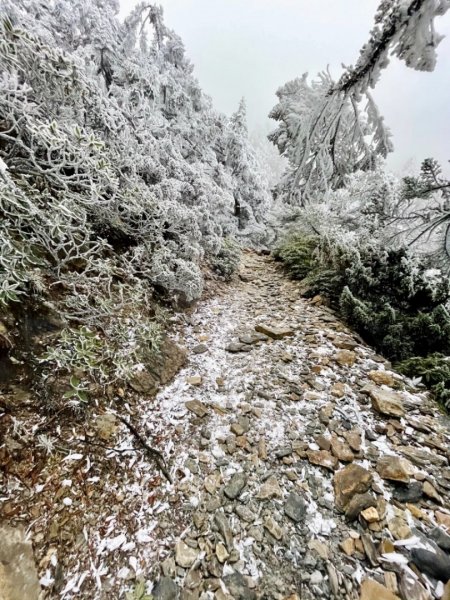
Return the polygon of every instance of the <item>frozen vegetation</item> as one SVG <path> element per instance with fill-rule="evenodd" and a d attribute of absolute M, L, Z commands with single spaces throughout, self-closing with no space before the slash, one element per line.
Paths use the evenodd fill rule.
<path fill-rule="evenodd" d="M 68 325 L 64 340 L 74 344 L 74 326 L 100 332 L 96 362 L 113 363 L 116 376 L 123 376 L 140 362 L 141 349 L 158 345 L 158 319 L 155 313 L 154 295 L 165 298 L 173 305 L 183 305 L 199 298 L 203 288 L 202 261 L 228 270 L 239 245 L 265 244 L 264 215 L 271 201 L 268 185 L 248 140 L 244 101 L 230 120 L 216 112 L 194 77 L 180 38 L 165 25 L 160 7 L 140 4 L 122 24 L 117 18 L 118 2 L 70 1 L 47 2 L 6 1 L 1 2 L 0 200 L 2 244 L 0 250 L 0 304 L 5 308 L 48 303 Z M 64 366 L 64 352 L 51 354 L 58 366 Z"/>
<path fill-rule="evenodd" d="M 394 149 L 392 136 L 370 93 L 394 54 L 410 69 L 433 71 L 441 38 L 434 25 L 450 8 L 450 0 L 381 0 L 369 38 L 355 63 L 335 81 L 327 70 L 312 78 L 306 73 L 280 87 L 271 115 L 275 128 L 266 139 L 248 132 L 245 98 L 230 117 L 220 114 L 202 91 L 179 36 L 166 25 L 160 6 L 141 3 L 121 22 L 117 0 L 0 0 L 0 518 L 0 597 L 27 598 L 161 600 L 291 600 L 325 598 L 344 600 L 448 600 L 450 596 L 450 465 L 448 423 L 442 415 L 450 406 L 450 183 L 435 160 L 424 157 L 420 172 L 401 178 L 387 170 L 384 159 Z"/>

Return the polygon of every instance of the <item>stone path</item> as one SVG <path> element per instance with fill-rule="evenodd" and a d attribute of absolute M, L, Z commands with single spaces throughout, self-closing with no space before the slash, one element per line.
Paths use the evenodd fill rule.
<path fill-rule="evenodd" d="M 352 335 L 328 310 L 299 298 L 298 284 L 287 280 L 271 260 L 247 253 L 239 282 L 226 297 L 213 300 L 195 312 L 185 337 L 190 353 L 190 364 L 156 400 L 178 421 L 182 439 L 177 445 L 178 492 L 183 498 L 185 529 L 161 565 L 161 578 L 152 592 L 156 598 L 207 599 L 288 599 L 339 598 L 386 599 L 399 597 L 410 600 L 443 596 L 444 584 L 450 577 L 449 536 L 443 531 L 450 526 L 450 481 L 448 432 L 439 413 L 427 397 L 390 369 L 388 364 Z"/>
<path fill-rule="evenodd" d="M 180 330 L 178 342 L 188 347 L 189 365 L 153 400 L 141 395 L 134 420 L 166 458 L 174 484 L 164 481 L 148 458 L 133 451 L 133 436 L 118 422 L 104 438 L 117 450 L 109 454 L 108 468 L 71 433 L 67 435 L 73 452 L 54 464 L 51 479 L 43 475 L 37 486 L 26 491 L 16 483 L 9 491 L 19 521 L 27 501 L 37 517 L 30 527 L 38 555 L 39 575 L 47 598 L 125 598 L 144 600 L 146 588 L 158 600 L 265 600 L 358 599 L 364 600 L 450 598 L 450 509 L 449 433 L 446 421 L 424 392 L 388 368 L 388 364 L 357 338 L 326 308 L 300 298 L 298 284 L 287 279 L 271 258 L 246 252 L 239 279 L 222 295 L 201 304 Z M 113 402 L 122 402 L 121 413 L 129 408 L 124 394 Z M 78 533 L 73 535 L 65 529 L 76 524 Z"/>

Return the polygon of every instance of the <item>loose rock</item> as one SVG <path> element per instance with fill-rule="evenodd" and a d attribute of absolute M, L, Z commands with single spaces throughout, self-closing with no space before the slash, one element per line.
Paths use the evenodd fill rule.
<path fill-rule="evenodd" d="M 361 466 L 355 464 L 351 464 L 336 473 L 334 477 L 334 486 L 336 498 L 336 505 L 339 510 L 344 510 L 354 495 L 365 493 L 369 488 L 373 479 L 372 474 Z"/>
<path fill-rule="evenodd" d="M 332 471 L 336 469 L 338 465 L 338 459 L 327 451 L 323 450 L 320 451 L 310 450 L 307 452 L 307 456 L 310 463 L 316 465 L 321 466 L 327 469 Z"/>
<path fill-rule="evenodd" d="M 177 600 L 179 592 L 179 588 L 177 584 L 171 579 L 167 577 L 162 577 L 156 584 L 152 591 L 152 596 L 157 600 Z"/>
<path fill-rule="evenodd" d="M 370 371 L 367 376 L 375 383 L 378 385 L 386 385 L 392 388 L 395 384 L 395 379 L 391 373 L 384 371 L 381 370 L 377 371 Z"/>
<path fill-rule="evenodd" d="M 248 583 L 244 576 L 238 572 L 234 572 L 234 573 L 223 577 L 223 581 L 229 593 L 230 593 L 234 600 L 256 600 L 256 595 L 255 591 L 249 588 Z"/>
<path fill-rule="evenodd" d="M 217 558 L 222 565 L 229 557 L 230 556 L 226 548 L 223 543 L 219 542 L 216 546 L 216 554 Z"/>
<path fill-rule="evenodd" d="M 392 534 L 395 540 L 401 540 L 410 538 L 412 535 L 411 529 L 409 527 L 405 519 L 400 516 L 398 516 L 388 520 L 388 526 L 389 530 Z"/>
<path fill-rule="evenodd" d="M 208 347 L 206 344 L 202 343 L 197 345 L 192 348 L 192 352 L 195 354 L 201 354 L 207 352 L 208 352 Z"/>
<path fill-rule="evenodd" d="M 295 522 L 299 522 L 305 519 L 307 507 L 305 500 L 300 496 L 293 492 L 288 496 L 284 506 L 284 510 L 285 514 Z"/>
<path fill-rule="evenodd" d="M 438 503 L 442 503 L 442 499 L 441 497 L 433 486 L 427 481 L 426 480 L 423 484 L 423 491 L 424 495 L 434 500 Z"/>
<path fill-rule="evenodd" d="M 344 442 L 335 436 L 332 436 L 331 445 L 331 450 L 334 456 L 343 462 L 349 462 L 353 461 L 355 457 L 352 451 L 348 445 Z"/>
<path fill-rule="evenodd" d="M 384 456 L 378 460 L 376 468 L 380 476 L 384 479 L 399 482 L 409 483 L 412 470 L 410 463 L 404 459 L 394 456 Z"/>
<path fill-rule="evenodd" d="M 252 350 L 252 346 L 236 342 L 232 342 L 225 348 L 227 352 L 234 353 L 249 352 Z"/>
<path fill-rule="evenodd" d="M 227 549 L 231 552 L 233 549 L 233 537 L 231 529 L 227 518 L 222 511 L 217 511 L 214 517 L 215 523 L 224 540 L 226 544 Z"/>
<path fill-rule="evenodd" d="M 369 389 L 369 393 L 372 400 L 372 405 L 375 410 L 383 415 L 397 417 L 403 417 L 405 414 L 403 403 L 403 399 L 401 394 L 389 390 L 385 390 L 371 386 Z"/>
<path fill-rule="evenodd" d="M 354 554 L 355 550 L 355 540 L 350 537 L 339 544 L 341 548 L 347 556 L 351 556 Z"/>
<path fill-rule="evenodd" d="M 294 335 L 294 330 L 289 328 L 283 327 L 278 327 L 270 325 L 259 324 L 255 328 L 256 331 L 265 335 L 273 339 L 278 340 L 282 339 L 285 337 L 289 337 Z"/>
<path fill-rule="evenodd" d="M 360 600 L 401 600 L 398 596 L 381 584 L 371 579 L 367 579 L 362 582 L 361 587 Z"/>
<path fill-rule="evenodd" d="M 279 498 L 282 497 L 282 491 L 277 480 L 273 475 L 261 486 L 258 496 L 259 499 L 265 500 L 277 497 Z"/>
<path fill-rule="evenodd" d="M 416 481 L 412 481 L 409 485 L 405 486 L 396 486 L 393 492 L 393 498 L 399 502 L 408 503 L 413 503 L 417 502 L 421 499 L 423 491 L 423 483 Z"/>
<path fill-rule="evenodd" d="M 360 514 L 367 523 L 372 523 L 380 520 L 380 517 L 377 510 L 373 507 L 370 507 L 360 512 Z"/>
<path fill-rule="evenodd" d="M 228 483 L 225 487 L 224 490 L 225 495 L 230 499 L 236 499 L 240 494 L 244 488 L 247 482 L 247 479 L 243 472 L 238 472 L 233 475 Z"/>
<path fill-rule="evenodd" d="M 447 552 L 450 552 L 450 535 L 446 534 L 441 528 L 435 527 L 431 532 L 430 530 L 429 536 L 440 548 Z"/>
<path fill-rule="evenodd" d="M 350 350 L 340 350 L 334 357 L 335 360 L 339 365 L 344 366 L 353 366 L 356 360 L 356 353 Z"/>
<path fill-rule="evenodd" d="M 0 596 L 2 600 L 39 600 L 41 591 L 34 560 L 31 542 L 26 537 L 24 531 L 20 528 L 13 528 L 6 525 L 0 525 Z"/>
<path fill-rule="evenodd" d="M 445 583 L 450 579 L 450 557 L 442 552 L 436 553 L 420 548 L 413 548 L 411 551 L 411 558 L 413 563 L 418 567 L 420 571 L 432 577 Z"/>
<path fill-rule="evenodd" d="M 356 519 L 362 511 L 376 506 L 377 502 L 373 495 L 369 493 L 362 494 L 355 494 L 350 500 L 346 506 L 345 511 L 345 515 L 348 521 L 352 521 Z"/>
<path fill-rule="evenodd" d="M 267 530 L 275 539 L 280 540 L 282 539 L 283 535 L 283 530 L 278 524 L 272 517 L 267 517 L 264 522 L 264 526 Z"/>
<path fill-rule="evenodd" d="M 194 563 L 198 556 L 198 552 L 194 549 L 189 547 L 182 541 L 177 541 L 175 548 L 175 560 L 178 565 L 184 568 L 189 568 Z"/>
<path fill-rule="evenodd" d="M 198 400 L 192 400 L 185 402 L 185 405 L 188 410 L 193 413 L 197 416 L 201 418 L 202 418 L 208 414 L 208 409 L 205 404 Z"/>
<path fill-rule="evenodd" d="M 444 527 L 450 532 L 450 514 L 441 512 L 439 511 L 435 511 L 435 517 L 438 524 Z"/>
<path fill-rule="evenodd" d="M 116 431 L 118 426 L 117 422 L 117 418 L 113 414 L 108 413 L 100 415 L 96 418 L 95 424 L 98 434 L 99 438 L 105 441 L 109 441 L 114 435 Z"/>

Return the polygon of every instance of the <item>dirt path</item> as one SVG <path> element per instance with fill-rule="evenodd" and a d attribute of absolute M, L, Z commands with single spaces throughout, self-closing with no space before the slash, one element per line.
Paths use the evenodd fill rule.
<path fill-rule="evenodd" d="M 200 305 L 177 340 L 189 349 L 189 365 L 151 402 L 143 398 L 140 419 L 152 444 L 166 456 L 174 485 L 157 475 L 153 464 L 129 451 L 133 439 L 124 427 L 119 429 L 115 447 L 125 451 L 110 456 L 115 468 L 102 483 L 103 500 L 92 506 L 73 484 L 66 484 L 64 511 L 81 510 L 84 522 L 77 555 L 65 560 L 63 581 L 56 592 L 57 549 L 40 565 L 50 598 L 119 598 L 141 578 L 156 599 L 182 600 L 360 598 L 364 600 L 401 597 L 405 600 L 440 598 L 449 563 L 450 538 L 435 524 L 450 527 L 449 435 L 438 412 L 423 392 L 389 369 L 389 365 L 351 334 L 327 309 L 299 298 L 298 284 L 287 279 L 271 259 L 246 253 L 240 279 L 231 285 L 227 294 Z M 89 473 L 92 487 L 100 476 L 84 451 L 64 464 L 81 463 Z M 143 598 L 137 589 L 132 600 Z"/>

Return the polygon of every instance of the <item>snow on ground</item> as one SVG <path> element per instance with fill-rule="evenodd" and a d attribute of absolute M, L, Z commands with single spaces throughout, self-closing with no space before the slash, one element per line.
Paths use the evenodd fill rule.
<path fill-rule="evenodd" d="M 401 447 L 416 444 L 419 433 L 402 417 L 396 428 L 372 410 L 368 396 L 360 391 L 369 383 L 368 375 L 374 370 L 390 373 L 389 366 L 359 341 L 325 308 L 300 299 L 295 282 L 287 281 L 270 260 L 248 253 L 243 268 L 251 281 L 235 281 L 226 294 L 200 304 L 176 335 L 176 341 L 189 349 L 189 363 L 155 398 L 141 397 L 136 420 L 149 445 L 163 453 L 173 482 L 169 484 L 146 454 L 136 450 L 132 434 L 122 425 L 112 443 L 107 466 L 98 462 L 100 457 L 81 444 L 60 462 L 51 479 L 28 491 L 28 501 L 39 506 L 29 529 L 38 547 L 42 542 L 40 564 L 41 581 L 50 599 L 121 598 L 142 578 L 150 591 L 164 575 L 187 594 L 183 598 L 223 598 L 234 589 L 230 579 L 241 573 L 240 592 L 250 598 L 254 588 L 266 598 L 284 598 L 301 590 L 303 598 L 330 597 L 330 569 L 334 569 L 342 599 L 368 574 L 382 569 L 343 554 L 338 545 L 360 526 L 347 523 L 335 507 L 333 471 L 314 464 L 307 453 L 319 450 L 318 434 L 338 436 L 342 441 L 350 431 L 360 436 L 362 450 L 355 452 L 354 463 L 373 471 L 377 497 L 391 502 L 391 486 L 374 471 L 378 456 L 401 456 Z M 254 334 L 258 324 L 290 328 L 293 334 L 278 340 L 267 339 L 252 344 L 248 352 L 231 353 L 226 348 L 244 334 Z M 411 416 L 420 417 L 418 407 L 427 400 L 422 392 L 410 389 L 402 394 Z M 335 356 L 350 343 L 351 364 L 340 364 Z M 290 500 L 304 513 L 298 521 L 288 516 L 287 504 Z M 236 496 L 228 489 L 234 477 L 243 475 L 243 487 Z M 14 481 L 7 492 L 12 499 L 24 496 L 25 490 Z M 207 414 L 199 418 L 185 404 L 195 399 Z M 182 539 L 187 557 L 174 557 L 174 547 Z M 431 506 L 421 506 L 431 521 L 436 520 Z M 395 381 L 404 388 L 409 383 L 395 374 Z M 205 353 L 194 353 L 201 342 L 207 346 Z M 201 376 L 201 385 L 192 385 L 188 379 Z M 399 509 L 388 503 L 387 518 Z M 382 536 L 383 527 L 370 529 L 374 536 Z M 49 543 L 48 528 L 54 526 L 55 534 Z M 311 542 L 323 550 L 310 550 Z M 294 503 L 304 502 L 304 510 Z"/>

